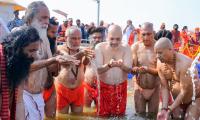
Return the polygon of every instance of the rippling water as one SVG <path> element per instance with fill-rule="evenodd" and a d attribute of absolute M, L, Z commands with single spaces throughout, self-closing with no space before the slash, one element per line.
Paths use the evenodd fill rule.
<path fill-rule="evenodd" d="M 95 110 L 96 112 L 95 108 L 84 108 L 84 112 L 83 115 L 75 115 L 67 114 L 69 115 L 63 114 L 59 114 L 57 115 L 57 119 L 55 120 L 97 120 L 95 119 L 100 120 L 147 120 L 147 118 L 143 118 L 135 115 L 134 104 L 133 90 L 133 86 L 132 81 L 128 81 L 128 83 L 127 100 L 126 115 L 123 117 L 116 117 L 102 118 L 95 116 Z"/>

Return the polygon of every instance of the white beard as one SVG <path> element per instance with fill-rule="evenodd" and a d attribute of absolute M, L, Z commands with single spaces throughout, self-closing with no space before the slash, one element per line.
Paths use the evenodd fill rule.
<path fill-rule="evenodd" d="M 36 28 L 39 33 L 39 35 L 42 40 L 43 41 L 44 41 L 48 40 L 47 33 L 47 28 L 48 26 L 44 24 L 45 25 L 41 25 L 39 21 L 36 19 L 34 19 L 31 24 L 32 27 Z"/>
<path fill-rule="evenodd" d="M 47 35 L 47 29 L 48 25 L 41 25 L 39 21 L 36 19 L 34 19 L 31 24 L 31 26 L 35 28 L 35 30 L 36 28 L 38 32 L 41 39 L 43 43 L 41 47 L 43 48 L 41 49 L 46 49 L 45 52 L 46 50 L 45 54 L 46 53 L 48 57 L 52 56 L 50 49 L 50 45 Z"/>

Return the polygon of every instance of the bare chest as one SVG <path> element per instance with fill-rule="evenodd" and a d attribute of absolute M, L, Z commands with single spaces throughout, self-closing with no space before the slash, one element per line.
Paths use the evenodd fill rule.
<path fill-rule="evenodd" d="M 111 59 L 117 60 L 122 59 L 123 60 L 125 53 L 123 50 L 111 51 L 107 50 L 106 52 L 106 50 L 101 52 L 103 52 L 103 61 L 104 63 L 108 63 Z"/>
<path fill-rule="evenodd" d="M 151 65 L 149 66 L 153 65 L 153 67 L 156 63 L 156 55 L 153 50 L 154 49 L 138 49 L 137 54 L 138 65 L 140 66 L 141 65 L 149 65 L 147 66 Z"/>

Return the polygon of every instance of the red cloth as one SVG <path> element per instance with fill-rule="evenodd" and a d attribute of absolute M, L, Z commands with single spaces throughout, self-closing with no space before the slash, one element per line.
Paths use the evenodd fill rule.
<path fill-rule="evenodd" d="M 12 102 L 11 110 L 9 110 L 10 96 L 9 91 L 10 93 L 9 88 L 9 86 L 6 74 L 6 59 L 4 54 L 4 50 L 2 45 L 0 45 L 0 59 L 1 75 L 1 90 L 2 100 L 1 109 L 0 116 L 2 120 L 15 120 L 16 116 L 15 118 L 16 107 L 17 93 L 17 89 L 14 90 L 16 91 L 13 91 L 14 96 Z"/>
<path fill-rule="evenodd" d="M 44 101 L 47 102 L 48 101 L 55 90 L 55 85 L 53 83 L 52 86 L 48 89 L 44 89 L 43 94 Z"/>
<path fill-rule="evenodd" d="M 97 112 L 99 116 L 120 116 L 125 114 L 126 107 L 127 93 L 127 81 L 123 82 L 118 85 L 109 85 L 105 83 L 101 82 L 100 83 L 100 103 L 97 108 Z"/>
<path fill-rule="evenodd" d="M 180 41 L 180 31 L 173 30 L 171 31 L 172 35 L 172 39 L 173 43 L 179 43 Z"/>
<path fill-rule="evenodd" d="M 132 32 L 131 32 L 128 42 L 128 43 L 130 46 L 134 43 L 134 39 L 135 35 L 134 31 Z"/>
<path fill-rule="evenodd" d="M 183 31 L 180 33 L 181 39 L 182 37 L 182 42 L 184 42 L 184 45 L 188 43 L 189 39 L 189 37 L 187 33 L 188 32 Z"/>
<path fill-rule="evenodd" d="M 181 48 L 181 43 L 177 42 L 175 42 L 174 45 L 174 49 L 177 51 L 179 51 L 180 46 Z"/>
<path fill-rule="evenodd" d="M 97 102 L 98 93 L 97 86 L 97 82 L 95 79 L 95 84 L 94 82 L 95 86 L 93 86 L 85 82 L 83 82 L 83 86 L 87 89 L 88 93 L 88 96 L 90 100 L 94 100 L 96 104 Z"/>
<path fill-rule="evenodd" d="M 199 47 L 198 45 L 194 45 L 190 46 L 188 44 L 184 47 L 186 48 L 182 51 L 183 54 L 193 59 L 196 57 Z"/>
<path fill-rule="evenodd" d="M 171 91 L 169 94 L 168 104 L 171 105 L 174 101 Z M 162 95 L 160 93 L 160 101 L 163 102 Z"/>
<path fill-rule="evenodd" d="M 77 106 L 83 106 L 84 104 L 84 89 L 83 85 L 81 85 L 74 89 L 70 89 L 61 84 L 62 83 L 56 82 L 55 84 L 57 95 L 57 109 L 60 110 L 62 109 L 66 106 L 70 104 L 73 104 Z"/>

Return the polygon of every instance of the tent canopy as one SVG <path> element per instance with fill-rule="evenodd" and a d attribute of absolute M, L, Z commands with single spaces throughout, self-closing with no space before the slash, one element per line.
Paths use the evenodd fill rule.
<path fill-rule="evenodd" d="M 21 11 L 26 9 L 26 8 L 20 5 L 16 2 L 14 1 L 16 0 L 0 0 L 0 6 L 12 5 L 10 6 L 12 6 L 14 10 L 18 10 Z"/>

